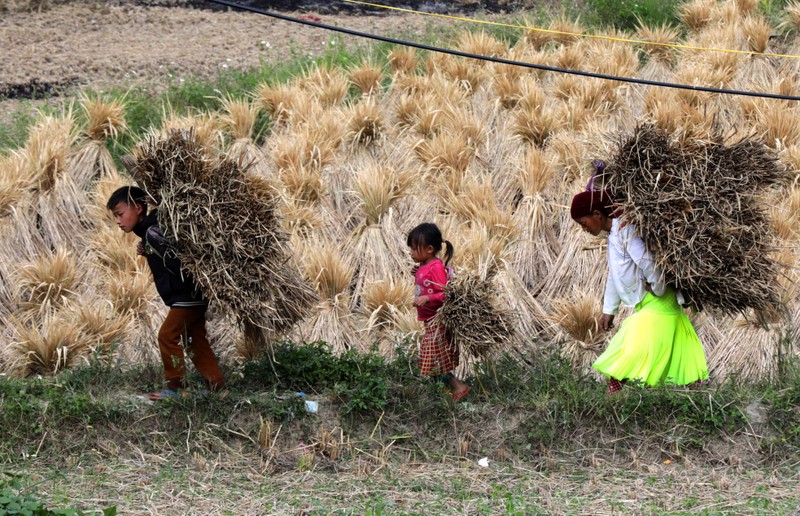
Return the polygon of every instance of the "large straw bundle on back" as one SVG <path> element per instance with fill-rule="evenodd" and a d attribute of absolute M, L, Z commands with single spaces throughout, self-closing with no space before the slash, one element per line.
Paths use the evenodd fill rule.
<path fill-rule="evenodd" d="M 245 324 L 247 337 L 259 340 L 258 329 L 274 334 L 284 333 L 303 317 L 316 298 L 312 288 L 302 278 L 288 251 L 286 236 L 280 228 L 272 187 L 262 179 L 249 175 L 239 163 L 226 159 L 210 160 L 192 131 L 170 131 L 164 136 L 153 135 L 136 148 L 136 162 L 132 169 L 134 175 L 158 204 L 159 219 L 167 239 L 176 245 L 179 258 L 187 271 L 192 274 L 206 296 L 234 315 Z"/>
<path fill-rule="evenodd" d="M 665 133 L 651 126 L 644 125 L 637 128 L 634 134 L 622 143 L 605 171 L 605 178 L 624 214 L 624 219 L 634 224 L 665 274 L 666 281 L 682 290 L 697 306 L 715 308 L 732 314 L 747 309 L 772 311 L 779 306 L 778 266 L 767 256 L 776 241 L 759 197 L 764 188 L 783 181 L 787 173 L 778 163 L 776 155 L 760 143 L 745 139 L 731 145 L 711 141 L 678 145 Z"/>
<path fill-rule="evenodd" d="M 501 350 L 511 348 L 514 343 L 515 333 L 512 313 L 499 302 L 500 292 L 494 281 L 497 266 L 491 259 L 482 262 L 476 271 L 461 270 L 457 272 L 445 287 L 445 301 L 434 318 L 444 325 L 453 342 L 459 349 L 462 354 L 475 359 L 484 359 Z"/>

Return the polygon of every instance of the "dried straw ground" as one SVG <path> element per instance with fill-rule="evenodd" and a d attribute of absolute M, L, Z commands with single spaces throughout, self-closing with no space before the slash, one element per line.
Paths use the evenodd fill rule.
<path fill-rule="evenodd" d="M 115 505 L 125 514 L 252 514 L 265 512 L 275 514 L 323 512 L 362 513 L 379 510 L 394 513 L 501 513 L 506 512 L 564 514 L 614 514 L 621 512 L 704 511 L 741 514 L 790 513 L 797 510 L 800 478 L 767 470 L 658 461 L 649 463 L 632 459 L 615 466 L 587 458 L 584 464 L 575 466 L 575 457 L 559 456 L 534 464 L 491 461 L 488 469 L 477 466 L 475 461 L 448 457 L 443 464 L 385 465 L 366 454 L 352 463 L 351 470 L 333 473 L 318 471 L 293 471 L 264 477 L 246 463 L 246 458 L 233 455 L 211 455 L 198 450 L 192 463 L 174 465 L 170 458 L 145 454 L 83 460 L 55 476 L 46 465 L 33 464 L 22 471 L 41 498 L 94 508 Z M 201 433 L 198 439 L 209 439 Z"/>
<path fill-rule="evenodd" d="M 714 378 L 721 380 L 734 373 L 756 380 L 773 375 L 781 332 L 800 321 L 800 307 L 793 287 L 796 274 L 800 154 L 800 125 L 796 105 L 784 102 L 612 84 L 596 80 L 535 72 L 396 48 L 383 68 L 375 58 L 346 69 L 311 68 L 286 85 L 261 84 L 245 102 L 226 99 L 223 113 L 169 117 L 160 130 L 193 128 L 209 153 L 253 161 L 251 173 L 276 200 L 276 212 L 290 236 L 292 266 L 303 270 L 307 291 L 314 287 L 321 299 L 316 312 L 285 334 L 295 338 L 331 338 L 337 350 L 370 348 L 376 342 L 388 353 L 393 343 L 420 334 L 404 286 L 412 281 L 404 236 L 418 222 L 435 220 L 456 248 L 455 266 L 468 273 L 489 259 L 498 264 L 491 291 L 514 314 L 510 341 L 497 346 L 520 349 L 557 341 L 579 370 L 586 370 L 608 336 L 598 336 L 595 321 L 605 279 L 604 241 L 583 235 L 566 212 L 571 195 L 585 187 L 594 159 L 609 157 L 618 141 L 645 120 L 683 144 L 707 142 L 736 130 L 775 152 L 794 180 L 765 190 L 756 200 L 769 210 L 765 226 L 777 235 L 771 258 L 787 266 L 781 294 L 786 316 L 765 322 L 748 314 L 708 313 L 697 319 Z M 0 337 L 1 367 L 29 375 L 44 356 L 51 372 L 68 363 L 58 352 L 39 353 L 28 335 L 32 328 L 44 336 L 51 321 L 63 319 L 88 331 L 68 308 L 71 300 L 86 304 L 109 300 L 111 327 L 124 326 L 123 336 L 106 330 L 90 334 L 114 335 L 117 352 L 131 358 L 152 352 L 152 333 L 161 311 L 140 261 L 125 254 L 133 243 L 117 234 L 102 205 L 111 188 L 127 181 L 90 149 L 125 126 L 112 104 L 83 107 L 114 115 L 90 117 L 91 127 L 76 127 L 71 113 L 41 120 L 25 147 L 0 160 L 0 184 L 18 181 L 27 185 L 22 194 L 1 198 L 0 314 L 6 323 Z M 451 44 L 465 50 L 609 73 L 798 94 L 800 66 L 794 61 L 712 51 L 664 51 L 597 39 L 550 38 L 538 33 L 525 34 L 514 47 L 483 33 L 464 33 Z M 741 1 L 687 3 L 681 15 L 687 27 L 686 43 L 739 50 L 752 48 L 798 53 L 800 41 L 763 39 L 763 18 L 743 12 Z M 242 336 L 223 315 L 212 324 L 222 356 L 243 358 Z M 272 118 L 271 132 L 260 146 L 253 142 L 253 115 L 260 109 Z M 336 257 L 331 267 L 303 252 L 329 248 Z M 642 37 L 670 41 L 676 36 L 660 29 L 642 29 Z M 78 358 L 92 349 L 61 342 L 69 357 Z M 88 157 L 97 163 L 88 171 Z"/>

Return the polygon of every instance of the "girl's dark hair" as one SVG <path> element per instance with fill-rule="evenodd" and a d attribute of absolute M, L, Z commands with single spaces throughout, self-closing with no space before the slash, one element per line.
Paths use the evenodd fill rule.
<path fill-rule="evenodd" d="M 453 246 L 448 240 L 443 240 L 441 232 L 437 225 L 432 223 L 423 223 L 411 230 L 407 238 L 407 245 L 411 248 L 418 249 L 429 245 L 433 247 L 435 255 L 440 252 L 444 243 L 446 249 L 445 251 L 444 262 L 446 266 L 452 258 L 454 250 Z"/>
<path fill-rule="evenodd" d="M 147 215 L 147 194 L 141 189 L 134 186 L 126 186 L 118 189 L 112 193 L 106 205 L 107 209 L 112 210 L 122 201 L 130 206 L 137 204 L 143 206 L 143 214 Z"/>

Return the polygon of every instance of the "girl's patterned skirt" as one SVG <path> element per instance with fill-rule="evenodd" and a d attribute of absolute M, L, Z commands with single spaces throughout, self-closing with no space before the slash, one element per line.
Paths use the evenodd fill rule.
<path fill-rule="evenodd" d="M 635 313 L 625 319 L 606 349 L 593 364 L 594 368 L 608 377 L 619 380 L 638 380 L 650 386 L 663 384 L 686 385 L 709 378 L 704 351 L 694 328 L 677 301 L 674 290 L 668 289 L 662 296 L 657 297 L 649 293 L 635 308 Z"/>
<path fill-rule="evenodd" d="M 419 365 L 421 374 L 428 377 L 446 374 L 456 369 L 459 364 L 459 354 L 457 346 L 453 345 L 448 338 L 446 332 L 444 325 L 437 321 L 431 319 L 424 322 L 425 331 L 420 345 L 419 356 Z"/>

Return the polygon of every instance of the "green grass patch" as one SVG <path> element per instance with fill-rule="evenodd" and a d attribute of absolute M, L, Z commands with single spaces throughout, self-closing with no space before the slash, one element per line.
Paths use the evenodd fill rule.
<path fill-rule="evenodd" d="M 0 477 L 0 514 L 9 515 L 32 516 L 82 516 L 87 513 L 77 509 L 52 509 L 45 506 L 38 496 L 20 482 L 18 476 L 7 473 L 3 473 Z M 113 516 L 117 514 L 116 505 L 100 510 L 91 511 L 91 514 L 101 514 L 105 516 Z"/>
<path fill-rule="evenodd" d="M 663 25 L 677 26 L 679 22 L 677 15 L 677 9 L 684 2 L 680 0 L 587 0 L 588 22 L 595 27 L 612 27 L 622 30 L 634 31 L 640 25 L 655 27 Z"/>

